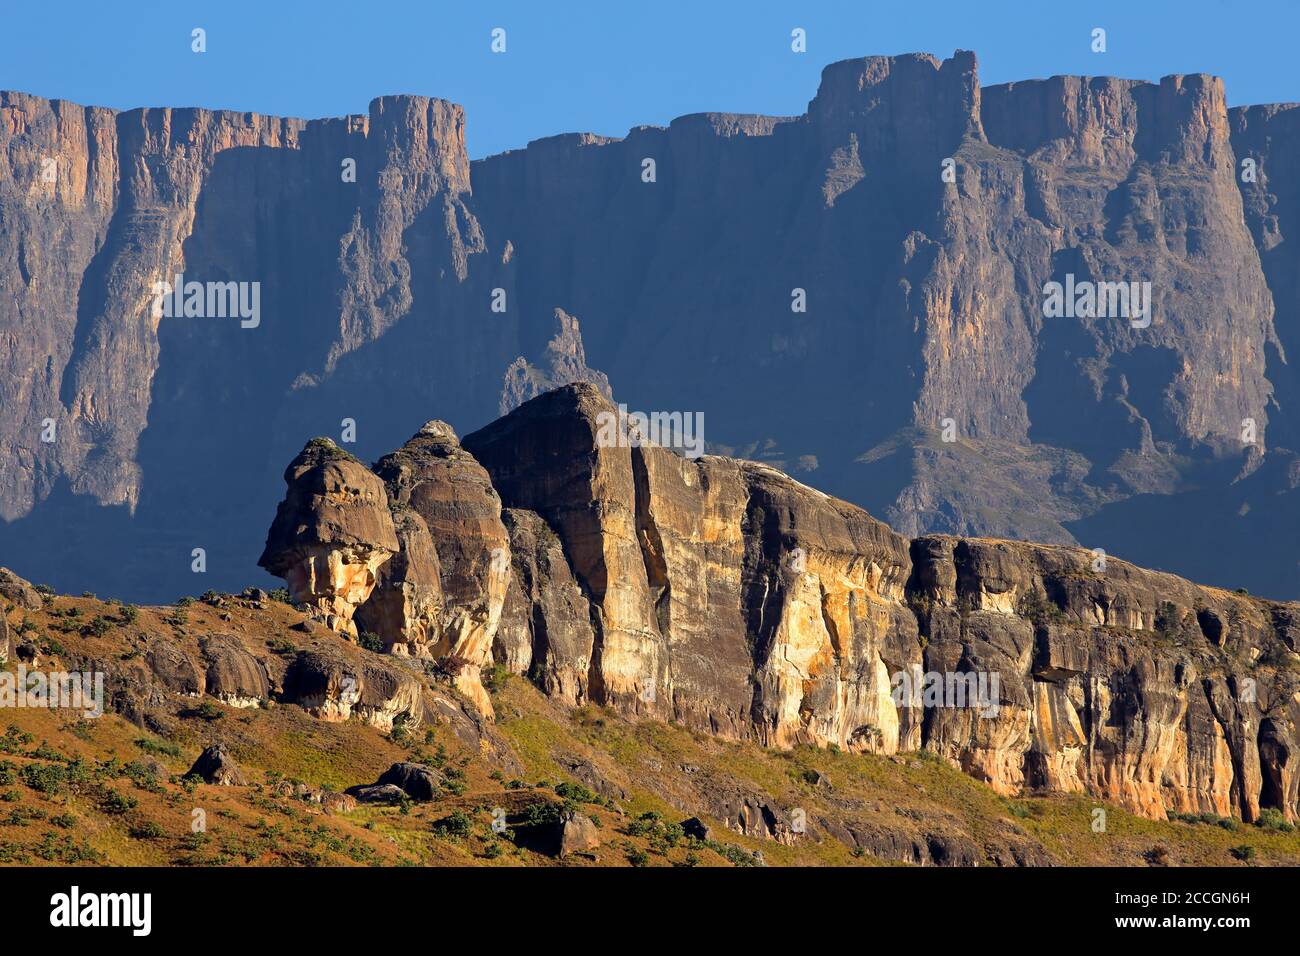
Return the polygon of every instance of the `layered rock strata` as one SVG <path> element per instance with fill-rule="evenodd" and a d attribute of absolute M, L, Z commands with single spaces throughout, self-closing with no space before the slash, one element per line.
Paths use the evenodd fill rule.
<path fill-rule="evenodd" d="M 1268 807 L 1296 817 L 1300 792 L 1295 755 L 1300 744 L 1300 607 L 1203 586 L 1077 547 L 936 535 L 908 540 L 865 512 L 756 462 L 709 456 L 691 460 L 626 432 L 610 437 L 617 410 L 595 385 L 583 383 L 546 392 L 460 442 L 444 423 L 433 422 L 375 468 L 368 516 L 413 511 L 419 518 L 374 571 L 379 584 L 346 615 L 331 603 L 324 616 L 345 633 L 352 619 L 369 623 L 390 651 L 429 657 L 487 714 L 492 706 L 479 677 L 495 661 L 568 705 L 601 704 L 628 715 L 674 721 L 697 731 L 779 747 L 807 744 L 886 754 L 926 748 L 1006 794 L 1034 791 L 1086 792 L 1155 817 L 1170 811 L 1235 815 L 1251 821 Z M 293 466 L 263 562 L 305 581 L 303 553 L 331 568 L 389 548 L 383 539 L 366 552 L 354 532 L 338 535 L 334 563 L 321 535 L 286 537 L 284 527 L 320 528 L 317 510 L 337 507 L 315 489 L 313 470 Z"/>

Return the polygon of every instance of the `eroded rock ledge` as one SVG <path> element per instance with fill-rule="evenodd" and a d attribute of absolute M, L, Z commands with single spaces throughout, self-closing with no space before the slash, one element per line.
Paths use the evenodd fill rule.
<path fill-rule="evenodd" d="M 660 447 L 599 443 L 598 415 L 614 408 L 597 386 L 575 383 L 540 395 L 461 442 L 446 424 L 434 421 L 371 470 L 321 438 L 309 444 L 286 472 L 287 488 L 260 564 L 287 580 L 293 598 L 341 633 L 373 632 L 389 652 L 429 658 L 488 716 L 492 707 L 479 675 L 495 661 L 569 704 L 598 703 L 631 715 L 676 721 L 699 731 L 781 747 L 804 743 L 874 753 L 930 749 L 1003 793 L 1044 790 L 1089 792 L 1153 817 L 1186 810 L 1255 819 L 1267 807 L 1297 816 L 1300 702 L 1300 607 L 1206 587 L 1077 548 L 934 535 L 908 540 L 865 512 L 757 463 L 710 456 L 691 461 Z"/>

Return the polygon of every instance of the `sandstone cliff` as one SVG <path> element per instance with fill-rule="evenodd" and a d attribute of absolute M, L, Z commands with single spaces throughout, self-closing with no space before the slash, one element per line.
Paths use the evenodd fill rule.
<path fill-rule="evenodd" d="M 335 498 L 319 492 L 320 442 L 311 443 L 286 474 L 288 488 L 262 562 L 288 579 L 294 598 L 337 630 L 349 632 L 351 619 L 370 622 L 390 650 L 429 657 L 486 712 L 480 674 L 494 660 L 566 705 L 602 704 L 626 715 L 673 721 L 692 730 L 782 748 L 803 743 L 885 755 L 924 748 L 1006 794 L 1039 791 L 1087 792 L 1157 818 L 1171 810 L 1257 818 L 1263 809 L 1300 814 L 1300 781 L 1294 757 L 1300 744 L 1300 607 L 1203 586 L 1080 548 L 929 534 L 909 541 L 869 515 L 760 463 L 710 456 L 692 460 L 623 432 L 612 441 L 604 426 L 617 412 L 596 387 L 583 382 L 546 392 L 460 442 L 438 421 L 347 486 L 367 492 L 345 519 Z M 387 516 L 410 508 L 421 521 L 394 539 Z M 324 579 L 301 572 L 305 559 L 335 571 Z M 350 585 L 357 580 L 381 582 L 366 593 Z"/>

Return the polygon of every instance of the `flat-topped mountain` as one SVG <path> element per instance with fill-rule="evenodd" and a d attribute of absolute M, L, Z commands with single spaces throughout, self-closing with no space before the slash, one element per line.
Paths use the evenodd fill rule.
<path fill-rule="evenodd" d="M 1202 74 L 1139 81 L 1065 76 L 981 88 L 973 53 L 942 60 L 919 54 L 832 63 L 802 117 L 697 114 L 614 138 L 573 133 L 470 163 L 460 106 L 424 97 L 381 97 L 364 116 L 306 121 L 194 109 L 110 110 L 0 92 L 0 488 L 0 548 L 24 573 L 76 592 L 88 587 L 144 601 L 194 589 L 194 549 L 204 549 L 204 585 L 239 588 L 259 550 L 275 477 L 306 434 L 327 434 L 366 460 L 399 445 L 433 408 L 461 435 L 565 380 L 591 381 L 633 407 L 703 412 L 710 450 L 768 462 L 880 515 L 905 534 L 989 535 L 1100 549 L 1220 585 L 1288 599 L 1300 596 L 1295 537 L 1300 524 L 1300 383 L 1293 363 L 1300 346 L 1294 243 L 1300 209 L 1284 169 L 1300 143 L 1300 113 L 1292 105 L 1227 108 L 1223 81 Z M 1085 292 L 1052 310 L 1051 286 Z"/>

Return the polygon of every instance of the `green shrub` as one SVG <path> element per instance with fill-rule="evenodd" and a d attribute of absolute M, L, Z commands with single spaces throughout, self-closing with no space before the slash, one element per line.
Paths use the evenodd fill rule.
<path fill-rule="evenodd" d="M 112 815 L 119 815 L 134 809 L 138 806 L 138 800 L 130 795 L 124 795 L 110 788 L 105 791 L 100 803 L 100 808 L 104 813 Z"/>
<path fill-rule="evenodd" d="M 181 749 L 176 745 L 167 741 L 156 740 L 148 738 L 139 738 L 134 741 L 135 746 L 147 753 L 177 758 L 181 757 Z"/>
<path fill-rule="evenodd" d="M 432 829 L 438 836 L 449 839 L 464 839 L 469 837 L 473 828 L 473 821 L 469 814 L 462 810 L 456 810 L 448 816 L 434 822 Z"/>
<path fill-rule="evenodd" d="M 68 775 L 65 767 L 59 764 L 43 763 L 30 763 L 21 768 L 20 777 L 23 783 L 30 788 L 46 796 L 55 796 L 63 792 L 69 785 Z"/>
<path fill-rule="evenodd" d="M 1267 808 L 1261 811 L 1259 818 L 1255 824 L 1262 829 L 1287 833 L 1293 832 L 1296 828 L 1286 818 L 1282 811 L 1275 808 Z"/>
<path fill-rule="evenodd" d="M 139 839 L 155 839 L 163 836 L 164 832 L 159 824 L 151 820 L 139 823 L 129 829 L 129 834 L 132 838 Z"/>
<path fill-rule="evenodd" d="M 555 787 L 556 794 L 562 798 L 580 803 L 599 804 L 603 802 L 601 798 L 591 790 L 579 783 L 562 782 Z"/>
<path fill-rule="evenodd" d="M 113 623 L 110 619 L 101 615 L 91 620 L 88 624 L 83 627 L 82 633 L 96 637 L 103 637 L 111 630 Z"/>

